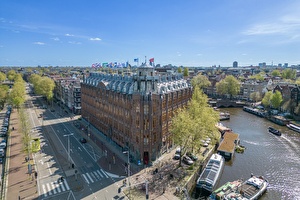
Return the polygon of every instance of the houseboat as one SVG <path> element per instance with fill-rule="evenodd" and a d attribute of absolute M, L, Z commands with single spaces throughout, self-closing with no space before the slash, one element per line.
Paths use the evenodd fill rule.
<path fill-rule="evenodd" d="M 286 125 L 288 128 L 297 132 L 300 133 L 300 126 L 296 125 L 292 123 L 290 123 Z"/>
<path fill-rule="evenodd" d="M 226 195 L 224 199 L 227 200 L 231 199 L 254 200 L 258 199 L 266 192 L 268 184 L 269 184 L 267 180 L 260 176 L 261 177 L 258 177 L 251 175 L 251 178 L 250 178 L 241 184 L 237 189 L 238 190 L 233 191 L 230 193 Z"/>
<path fill-rule="evenodd" d="M 285 125 L 289 124 L 290 120 L 289 120 L 282 116 L 274 115 L 272 115 L 266 118 L 270 119 L 269 120 L 277 124 L 283 126 L 287 126 Z"/>
<path fill-rule="evenodd" d="M 281 132 L 278 130 L 272 127 L 268 127 L 268 131 L 273 134 L 279 136 L 281 136 Z"/>
<path fill-rule="evenodd" d="M 230 160 L 233 156 L 236 148 L 236 146 L 240 144 L 239 134 L 235 133 L 231 131 L 227 131 L 222 135 L 222 139 L 220 143 L 220 144 L 217 149 L 217 153 L 223 156 L 226 160 Z"/>
<path fill-rule="evenodd" d="M 236 191 L 238 188 L 243 182 L 242 180 L 235 180 L 237 181 L 228 182 L 223 185 L 214 191 L 213 192 L 209 197 L 208 200 L 225 200 L 225 197 L 229 194 Z"/>
<path fill-rule="evenodd" d="M 210 158 L 207 164 L 202 172 L 199 177 L 196 184 L 196 189 L 200 190 L 200 194 L 204 196 L 208 196 L 213 192 L 222 173 L 224 167 L 225 161 L 225 160 L 221 155 L 217 154 L 213 154 Z"/>
<path fill-rule="evenodd" d="M 244 112 L 245 111 L 258 116 L 261 117 L 266 117 L 267 114 L 266 111 L 262 111 L 256 108 L 253 108 L 245 106 L 243 108 Z"/>

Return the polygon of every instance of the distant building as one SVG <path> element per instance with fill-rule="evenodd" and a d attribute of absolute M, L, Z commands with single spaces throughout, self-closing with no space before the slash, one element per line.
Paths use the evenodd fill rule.
<path fill-rule="evenodd" d="M 237 68 L 238 67 L 238 63 L 239 62 L 235 61 L 233 63 L 233 68 Z"/>
<path fill-rule="evenodd" d="M 137 70 L 137 74 L 126 75 L 108 74 L 93 72 L 85 79 L 81 85 L 82 117 L 87 120 L 105 135 L 108 142 L 112 143 L 121 150 L 128 147 L 131 156 L 134 161 L 148 164 L 152 161 L 156 160 L 159 156 L 173 145 L 172 136 L 170 132 L 171 121 L 177 110 L 186 106 L 192 95 L 192 88 L 184 78 L 182 74 L 171 72 L 157 73 L 153 67 L 143 63 Z"/>

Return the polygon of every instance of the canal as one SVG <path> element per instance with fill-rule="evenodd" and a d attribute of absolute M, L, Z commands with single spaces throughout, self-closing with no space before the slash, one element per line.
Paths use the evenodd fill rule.
<path fill-rule="evenodd" d="M 246 147 L 245 153 L 241 154 L 236 153 L 231 161 L 226 162 L 218 187 L 229 181 L 231 181 L 242 178 L 244 180 L 250 177 L 251 173 L 258 176 L 263 175 L 269 182 L 269 186 L 266 194 L 260 199 L 267 200 L 277 200 L 282 199 L 293 200 L 300 199 L 300 134 L 291 130 L 284 126 L 277 125 L 269 121 L 246 112 L 239 108 L 230 108 L 221 110 L 228 111 L 231 115 L 230 120 L 221 122 L 226 126 L 230 127 L 234 132 L 240 135 L 241 144 Z M 276 136 L 268 132 L 267 127 L 271 126 L 282 131 L 282 136 L 280 137 Z"/>

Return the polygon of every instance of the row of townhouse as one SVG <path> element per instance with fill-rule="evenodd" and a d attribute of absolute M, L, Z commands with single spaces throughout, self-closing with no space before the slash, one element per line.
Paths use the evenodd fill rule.
<path fill-rule="evenodd" d="M 283 102 L 280 109 L 283 111 L 289 112 L 293 114 L 300 115 L 300 107 L 298 108 L 300 101 L 300 86 L 292 83 L 286 82 L 278 77 L 272 78 L 267 76 L 264 81 L 248 80 L 241 82 L 240 93 L 233 98 L 242 100 L 253 101 L 251 94 L 254 93 L 259 93 L 260 97 L 263 98 L 264 94 L 269 91 L 273 92 L 278 91 L 282 94 Z M 216 88 L 216 84 L 227 76 L 223 74 L 218 75 L 214 75 L 208 76 L 209 81 L 211 82 L 211 86 L 203 89 L 206 94 L 210 97 L 214 98 L 218 98 L 221 96 L 217 92 Z"/>
<path fill-rule="evenodd" d="M 52 76 L 54 77 L 50 77 L 54 80 L 55 84 L 54 97 L 61 106 L 64 106 L 68 108 L 70 112 L 77 115 L 81 114 L 81 85 L 82 79 L 78 78 L 66 78 L 58 77 Z"/>

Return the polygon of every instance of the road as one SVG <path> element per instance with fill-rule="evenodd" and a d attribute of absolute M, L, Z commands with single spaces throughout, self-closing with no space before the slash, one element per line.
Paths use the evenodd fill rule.
<path fill-rule="evenodd" d="M 36 137 L 40 138 L 41 144 L 41 151 L 37 153 L 33 154 L 33 156 L 38 174 L 37 179 L 38 191 L 40 199 L 124 199 L 124 196 L 117 194 L 121 177 L 107 173 L 97 164 L 97 160 L 104 156 L 100 150 L 88 142 L 83 144 L 79 139 L 83 137 L 81 131 L 73 125 L 73 121 L 67 113 L 61 111 L 59 106 L 54 104 L 53 107 L 55 111 L 51 113 L 52 108 L 44 109 L 40 108 L 44 101 L 35 96 L 30 96 L 27 105 L 31 127 L 32 137 Z M 38 117 L 41 113 L 43 117 Z M 63 177 L 63 182 L 59 179 Z"/>

